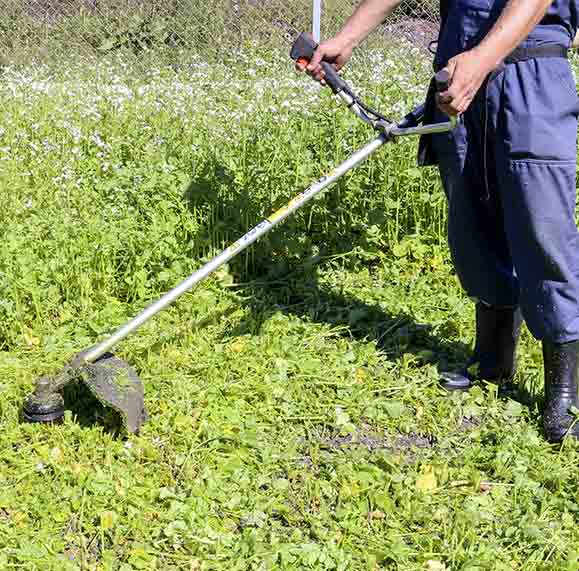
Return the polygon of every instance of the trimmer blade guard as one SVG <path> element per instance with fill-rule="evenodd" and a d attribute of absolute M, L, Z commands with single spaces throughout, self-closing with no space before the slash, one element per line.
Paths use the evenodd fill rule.
<path fill-rule="evenodd" d="M 133 368 L 127 362 L 109 353 L 103 356 L 93 363 L 83 365 L 79 370 L 79 377 L 101 404 L 112 408 L 121 415 L 129 432 L 136 434 L 147 419 L 147 415 L 144 403 L 144 390 L 142 382 Z"/>
<path fill-rule="evenodd" d="M 81 354 L 71 361 L 58 376 L 52 379 L 45 377 L 38 380 L 34 391 L 26 400 L 23 410 L 23 418 L 29 422 L 49 423 L 59 421 L 64 415 L 65 404 L 61 393 L 66 386 L 79 381 L 88 388 L 90 392 L 103 406 L 111 408 L 121 416 L 128 432 L 136 434 L 147 419 L 147 415 L 144 404 L 144 390 L 142 382 L 133 368 L 126 362 L 108 352 L 93 363 L 84 362 Z"/>

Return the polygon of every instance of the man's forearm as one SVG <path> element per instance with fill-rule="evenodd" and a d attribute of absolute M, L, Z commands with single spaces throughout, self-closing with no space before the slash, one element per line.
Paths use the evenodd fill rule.
<path fill-rule="evenodd" d="M 499 65 L 506 56 L 523 41 L 541 20 L 552 3 L 552 0 L 509 0 L 498 20 L 490 31 L 476 49 L 479 54 L 494 68 Z"/>
<path fill-rule="evenodd" d="M 354 46 L 358 45 L 378 26 L 383 22 L 385 18 L 402 0 L 364 0 L 348 20 L 337 36 Z"/>

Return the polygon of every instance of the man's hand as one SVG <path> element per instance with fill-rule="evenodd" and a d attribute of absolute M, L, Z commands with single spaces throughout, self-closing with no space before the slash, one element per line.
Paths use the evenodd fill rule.
<path fill-rule="evenodd" d="M 296 64 L 296 68 L 300 71 L 306 71 L 316 80 L 323 83 L 325 74 L 321 65 L 322 60 L 331 62 L 338 71 L 348 62 L 352 55 L 354 47 L 352 43 L 342 39 L 337 36 L 319 45 L 310 62 L 306 65 L 299 63 Z"/>
<path fill-rule="evenodd" d="M 311 61 L 307 66 L 301 65 L 296 65 L 297 69 L 301 71 L 307 70 L 310 75 L 320 82 L 324 83 L 324 73 L 320 64 L 323 59 L 332 63 L 338 71 L 347 63 L 351 56 L 354 48 L 358 45 L 376 28 L 381 24 L 389 13 L 399 4 L 401 0 L 362 0 L 352 15 L 347 21 L 340 32 L 333 38 L 320 44 Z"/>
<path fill-rule="evenodd" d="M 438 97 L 438 103 L 441 110 L 452 116 L 465 112 L 482 84 L 486 76 L 498 66 L 503 60 L 533 29 L 541 20 L 554 0 L 508 0 L 499 18 L 482 42 L 475 48 L 451 59 L 445 69 L 450 73 L 452 83 L 450 88 Z"/>
<path fill-rule="evenodd" d="M 451 84 L 449 89 L 437 96 L 438 107 L 449 116 L 459 115 L 465 112 L 476 95 L 488 74 L 496 67 L 496 60 L 486 57 L 479 48 L 475 48 L 452 58 L 444 69 L 449 72 Z"/>

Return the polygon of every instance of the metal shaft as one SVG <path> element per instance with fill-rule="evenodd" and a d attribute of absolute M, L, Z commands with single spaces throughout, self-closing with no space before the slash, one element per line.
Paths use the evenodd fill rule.
<path fill-rule="evenodd" d="M 402 128 L 396 127 L 391 130 L 389 134 L 394 137 L 409 136 L 414 135 L 418 136 L 430 134 L 443 133 L 452 130 L 456 125 L 456 119 L 453 117 L 450 121 L 420 126 Z"/>
<path fill-rule="evenodd" d="M 417 136 L 447 132 L 455 128 L 458 122 L 457 117 L 449 117 L 449 121 L 419 126 L 404 126 L 402 123 L 388 130 L 388 135 L 392 137 L 411 136 Z M 358 104 L 352 95 L 342 90 L 338 92 L 338 96 L 344 101 L 352 113 L 364 122 L 376 128 L 375 122 Z M 414 110 L 415 112 L 424 106 L 421 106 Z"/>
<path fill-rule="evenodd" d="M 322 0 L 313 0 L 312 30 L 312 35 L 315 42 L 319 44 L 321 37 L 321 20 Z"/>
<path fill-rule="evenodd" d="M 387 140 L 386 135 L 381 135 L 358 151 L 336 168 L 297 196 L 286 205 L 259 223 L 241 238 L 167 293 L 136 316 L 103 341 L 82 353 L 83 360 L 88 363 L 93 362 L 157 314 L 162 311 L 184 294 L 280 223 L 291 214 L 296 211 L 381 147 Z"/>

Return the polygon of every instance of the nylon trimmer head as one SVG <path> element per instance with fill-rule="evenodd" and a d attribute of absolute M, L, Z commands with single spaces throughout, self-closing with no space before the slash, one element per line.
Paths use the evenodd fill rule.
<path fill-rule="evenodd" d="M 142 382 L 133 368 L 126 362 L 110 353 L 106 353 L 92 362 L 87 362 L 84 354 L 78 354 L 55 378 L 43 377 L 37 380 L 34 392 L 27 397 L 23 409 L 23 417 L 27 422 L 42 423 L 56 423 L 62 420 L 65 410 L 65 404 L 62 392 L 65 387 L 72 383 L 80 383 L 86 386 L 92 394 L 101 404 L 114 410 L 121 416 L 128 432 L 137 433 L 147 418 L 144 403 L 144 391 Z"/>
<path fill-rule="evenodd" d="M 417 107 L 398 123 L 392 122 L 365 104 L 339 76 L 328 62 L 322 62 L 326 75 L 326 81 L 334 93 L 340 97 L 354 114 L 378 133 L 377 137 L 355 153 L 340 165 L 298 195 L 287 204 L 263 220 L 238 240 L 103 341 L 73 358 L 58 375 L 52 378 L 43 377 L 38 380 L 34 392 L 27 398 L 23 411 L 24 418 L 32 422 L 49 423 L 59 421 L 64 415 L 65 403 L 61 393 L 64 387 L 74 382 L 82 382 L 102 404 L 113 408 L 122 416 L 129 432 L 137 432 L 146 419 L 142 382 L 132 367 L 109 352 L 117 344 L 149 320 L 275 227 L 375 152 L 386 143 L 400 137 L 449 132 L 455 127 L 457 121 L 451 120 L 447 122 L 419 126 L 423 119 L 424 105 Z M 292 48 L 291 57 L 298 62 L 307 62 L 313 55 L 317 46 L 307 34 L 302 34 Z M 448 74 L 443 70 L 434 78 L 437 90 L 442 91 L 448 88 Z"/>

